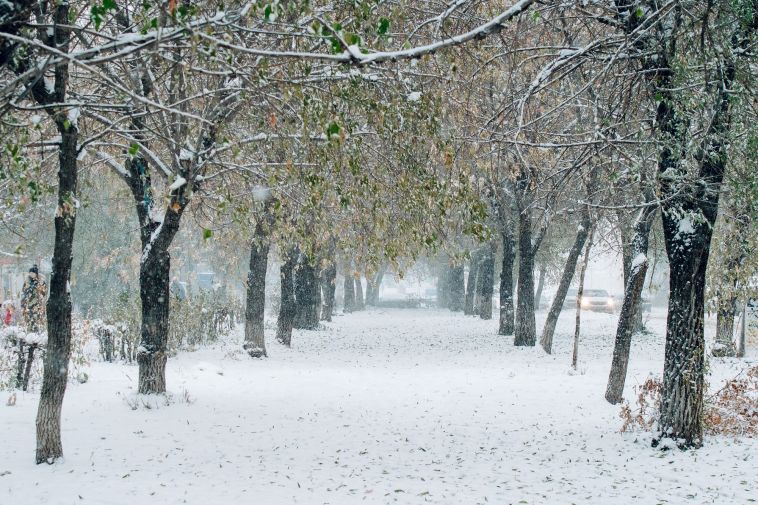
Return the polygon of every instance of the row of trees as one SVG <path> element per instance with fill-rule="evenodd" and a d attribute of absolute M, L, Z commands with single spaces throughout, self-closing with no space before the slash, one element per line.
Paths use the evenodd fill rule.
<path fill-rule="evenodd" d="M 128 196 L 139 239 L 139 285 L 142 311 L 138 390 L 142 393 L 165 393 L 171 252 L 190 246 L 175 241 L 186 215 L 195 214 L 207 236 L 249 246 L 245 346 L 251 356 L 266 356 L 262 322 L 265 274 L 272 243 L 280 253 L 282 289 L 277 339 L 289 344 L 293 325 L 312 327 L 318 319 L 322 296 L 332 307 L 337 265 L 344 265 L 347 300 L 356 273 L 368 276 L 373 290 L 388 263 L 398 270 L 424 252 L 447 248 L 451 257 L 481 241 L 468 291 L 451 293 L 449 303 L 490 318 L 496 242 L 502 244 L 499 333 L 514 335 L 515 345 L 536 345 L 534 269 L 549 234 L 576 233 L 541 342 L 549 353 L 557 315 L 583 247 L 603 216 L 619 230 L 624 253 L 626 289 L 617 336 L 608 400 L 619 401 L 647 263 L 648 242 L 655 216 L 660 215 L 671 280 L 660 438 L 674 439 L 682 448 L 701 445 L 704 374 L 703 317 L 707 264 L 721 196 L 732 178 L 738 186 L 729 194 L 743 227 L 752 230 L 755 189 L 735 173 L 749 173 L 755 160 L 754 47 L 758 15 L 756 0 L 596 0 L 577 2 L 518 1 L 506 9 L 496 2 L 460 0 L 449 4 L 361 0 L 348 4 L 328 2 L 227 2 L 221 11 L 214 2 L 5 2 L 0 8 L 3 132 L 10 140 L 4 152 L 6 208 L 44 201 L 39 188 L 57 189 L 48 319 L 48 348 L 37 423 L 37 462 L 61 456 L 60 419 L 71 340 L 71 274 L 78 208 L 81 204 L 80 177 L 117 177 Z M 747 266 L 723 285 L 724 318 L 750 270 Z M 732 255 L 745 265 L 749 240 Z M 458 266 L 449 275 L 458 287 L 463 272 Z M 518 257 L 515 307 L 512 274 Z"/>

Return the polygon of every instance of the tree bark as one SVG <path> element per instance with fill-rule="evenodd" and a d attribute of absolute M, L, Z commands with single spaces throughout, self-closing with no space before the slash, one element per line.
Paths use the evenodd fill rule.
<path fill-rule="evenodd" d="M 479 250 L 478 250 L 473 253 L 471 257 L 466 289 L 464 309 L 464 314 L 469 315 L 475 315 L 475 305 L 477 288 L 476 287 L 476 283 L 478 276 L 478 272 L 481 254 Z"/>
<path fill-rule="evenodd" d="M 575 331 L 574 336 L 572 354 L 572 363 L 571 365 L 574 370 L 577 370 L 578 360 L 578 352 L 580 337 L 581 315 L 581 299 L 583 295 L 584 287 L 584 282 L 593 240 L 593 233 L 591 230 L 586 245 L 583 262 L 580 269 L 579 281 L 578 285 L 576 303 Z"/>
<path fill-rule="evenodd" d="M 543 263 L 541 263 L 540 266 L 537 286 L 535 294 L 535 308 L 539 309 L 541 304 L 541 300 L 543 292 L 544 284 L 546 273 L 546 265 Z"/>
<path fill-rule="evenodd" d="M 35 351 L 37 347 L 37 344 L 31 344 L 28 349 L 28 355 L 26 360 L 22 389 L 23 391 L 27 391 L 29 383 L 31 371 L 33 364 Z"/>
<path fill-rule="evenodd" d="M 71 353 L 71 313 L 70 280 L 76 216 L 76 197 L 78 172 L 77 161 L 78 130 L 74 124 L 65 125 L 62 117 L 56 121 L 60 135 L 58 182 L 58 205 L 55 217 L 55 233 L 49 296 L 47 303 L 48 327 L 48 340 L 44 363 L 43 380 L 36 422 L 37 445 L 36 450 L 36 463 L 51 462 L 63 455 L 60 429 L 62 405 L 67 383 L 69 362 Z M 56 17 L 61 24 L 68 24 L 68 4 L 57 6 Z"/>
<path fill-rule="evenodd" d="M 448 282 L 449 302 L 449 308 L 451 311 L 458 312 L 463 311 L 465 302 L 465 277 L 464 266 L 461 264 L 450 268 Z"/>
<path fill-rule="evenodd" d="M 289 347 L 291 346 L 291 341 L 293 325 L 296 312 L 294 285 L 294 270 L 298 256 L 298 252 L 297 248 L 293 248 L 287 255 L 280 267 L 281 293 L 280 306 L 277 323 L 277 333 L 276 337 L 277 341 Z"/>
<path fill-rule="evenodd" d="M 488 320 L 492 318 L 492 306 L 494 275 L 495 243 L 485 247 L 483 251 L 483 257 L 480 263 L 479 274 L 479 278 L 477 282 L 478 301 L 477 312 L 481 319 Z"/>
<path fill-rule="evenodd" d="M 336 278 L 337 272 L 335 259 L 333 256 L 329 259 L 329 263 L 322 273 L 322 295 L 323 303 L 321 316 L 321 320 L 331 322 L 334 311 L 334 305 L 336 286 Z"/>
<path fill-rule="evenodd" d="M 440 262 L 436 288 L 437 294 L 437 308 L 449 308 L 450 304 L 449 277 L 450 271 L 449 273 L 450 268 L 446 259 Z"/>
<path fill-rule="evenodd" d="M 345 262 L 343 270 L 344 276 L 344 281 L 343 285 L 344 291 L 343 302 L 344 306 L 343 311 L 345 313 L 352 313 L 355 309 L 355 287 L 351 265 L 352 261 L 348 258 Z"/>
<path fill-rule="evenodd" d="M 626 281 L 624 297 L 618 322 L 611 368 L 605 396 L 606 400 L 612 404 L 621 403 L 629 359 L 632 335 L 636 332 L 636 314 L 641 313 L 641 295 L 648 267 L 647 255 L 650 229 L 655 211 L 650 197 L 650 206 L 641 210 L 634 224 L 633 236 L 630 241 L 632 258 L 629 262 L 629 273 L 625 275 Z"/>
<path fill-rule="evenodd" d="M 591 221 L 589 213 L 586 209 L 583 213 L 582 221 L 578 227 L 574 242 L 567 257 L 557 291 L 547 316 L 541 337 L 540 343 L 546 353 L 551 354 L 555 329 L 564 304 L 566 295 L 570 286 L 575 273 L 578 260 L 587 239 L 591 225 Z"/>
<path fill-rule="evenodd" d="M 371 284 L 370 296 L 367 291 L 366 304 L 374 306 L 377 302 L 379 297 L 379 293 L 382 281 L 387 269 L 387 265 L 383 264 L 371 281 L 367 276 L 367 284 Z"/>
<path fill-rule="evenodd" d="M 170 253 L 162 247 L 153 247 L 143 260 L 140 271 L 140 292 L 142 303 L 141 341 L 137 354 L 137 359 L 139 370 L 138 393 L 143 394 L 161 394 L 166 392 L 165 368 L 167 360 L 169 321 L 170 281 Z"/>
<path fill-rule="evenodd" d="M 318 328 L 319 316 L 319 311 L 321 303 L 320 290 L 316 268 L 305 254 L 301 254 L 294 272 L 294 281 L 296 313 L 293 323 L 295 328 L 312 330 Z"/>
<path fill-rule="evenodd" d="M 361 311 L 365 309 L 365 300 L 364 300 L 362 284 L 360 275 L 354 277 L 355 287 L 355 310 Z"/>
<path fill-rule="evenodd" d="M 737 298 L 733 295 L 719 295 L 717 303 L 717 323 L 715 343 L 712 354 L 718 357 L 730 357 L 736 355 L 736 349 L 733 336 L 734 330 L 734 323 Z"/>
<path fill-rule="evenodd" d="M 266 228 L 265 217 L 261 217 L 256 224 L 250 253 L 246 295 L 245 324 L 245 340 L 242 348 L 253 358 L 267 357 L 264 326 L 267 263 L 269 250 L 268 234 Z M 268 211 L 264 210 L 264 215 Z"/>
<path fill-rule="evenodd" d="M 527 206 L 523 206 L 519 215 L 519 255 L 516 320 L 514 346 L 534 346 L 536 342 L 536 323 L 534 301 L 534 256 L 531 237 L 531 209 Z"/>
<path fill-rule="evenodd" d="M 54 221 L 55 235 L 47 313 L 48 342 L 44 362 L 43 379 L 36 421 L 36 463 L 52 462 L 63 455 L 60 430 L 62 404 L 66 388 L 71 350 L 71 313 L 70 280 L 77 206 L 78 202 L 76 198 L 78 175 L 78 165 L 77 161 L 79 133 L 77 124 L 68 120 L 66 112 L 55 106 L 46 109 L 55 124 L 60 137 L 58 148 L 59 167 L 58 172 L 58 198 Z M 31 85 L 32 96 L 40 105 L 65 104 L 69 80 L 68 62 L 61 62 L 55 66 L 53 90 L 48 90 L 43 79 L 37 79 Z M 68 53 L 70 48 L 69 2 L 59 2 L 54 6 L 52 36 L 44 43 L 55 46 L 61 53 Z M 25 71 L 32 63 L 31 58 L 23 58 L 14 70 L 18 73 Z"/>
<path fill-rule="evenodd" d="M 500 306 L 498 334 L 510 336 L 514 334 L 514 313 L 513 290 L 513 268 L 516 254 L 512 231 L 506 222 L 504 228 L 502 234 L 502 248 L 503 246 L 502 268 L 500 276 L 500 283 L 499 302 Z"/>

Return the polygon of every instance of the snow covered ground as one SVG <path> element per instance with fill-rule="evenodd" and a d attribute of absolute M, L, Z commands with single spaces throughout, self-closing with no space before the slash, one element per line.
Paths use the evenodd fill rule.
<path fill-rule="evenodd" d="M 216 346 L 170 359 L 167 378 L 175 403 L 148 409 L 133 397 L 137 375 L 135 366 L 95 363 L 88 383 L 69 386 L 63 413 L 64 462 L 50 466 L 33 464 L 36 394 L 21 395 L 13 408 L 0 403 L 0 504 L 282 504 L 427 503 L 450 504 L 676 504 L 691 503 L 744 504 L 757 499 L 758 442 L 710 437 L 702 450 L 688 452 L 652 450 L 648 434 L 620 434 L 619 410 L 602 399 L 610 363 L 615 316 L 586 313 L 578 374 L 569 374 L 573 312 L 563 312 L 552 357 L 535 348 L 513 348 L 512 339 L 495 335 L 496 321 L 484 321 L 444 311 L 420 310 L 375 310 L 338 317 L 322 331 L 295 331 L 292 350 L 269 341 L 269 359 L 251 360 L 241 353 L 239 332 Z M 632 386 L 662 369 L 664 313 L 655 313 L 649 324 L 655 333 L 634 341 L 626 397 L 632 396 Z M 721 378 L 735 376 L 745 361 L 711 359 L 711 385 L 715 388 Z"/>

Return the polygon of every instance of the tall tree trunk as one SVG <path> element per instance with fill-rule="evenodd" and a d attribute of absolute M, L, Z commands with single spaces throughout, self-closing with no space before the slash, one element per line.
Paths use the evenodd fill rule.
<path fill-rule="evenodd" d="M 484 255 L 480 263 L 480 276 L 477 282 L 478 300 L 478 308 L 477 312 L 481 319 L 488 320 L 492 318 L 492 305 L 494 276 L 495 244 L 493 243 L 483 249 Z"/>
<path fill-rule="evenodd" d="M 294 278 L 295 300 L 296 312 L 293 324 L 295 328 L 312 330 L 318 328 L 319 314 L 319 309 L 321 304 L 320 291 L 317 272 L 315 267 L 306 255 L 302 254 L 294 271 Z"/>
<path fill-rule="evenodd" d="M 531 236 L 531 209 L 524 205 L 519 215 L 519 257 L 516 320 L 514 346 L 534 346 L 536 342 L 536 323 L 534 301 L 534 255 Z"/>
<path fill-rule="evenodd" d="M 704 331 L 704 304 L 706 273 L 713 227 L 718 213 L 719 191 L 725 173 L 727 134 L 731 120 L 731 102 L 730 91 L 735 74 L 734 62 L 727 62 L 721 73 L 714 113 L 697 158 L 700 164 L 699 173 L 701 184 L 690 185 L 680 158 L 667 145 L 662 149 L 659 160 L 659 177 L 662 202 L 662 216 L 665 244 L 670 267 L 670 294 L 669 298 L 661 407 L 659 430 L 652 445 L 657 446 L 663 438 L 672 439 L 679 448 L 698 447 L 702 446 L 703 420 L 705 352 Z M 685 149 L 684 129 L 677 114 L 668 75 L 658 87 L 663 99 L 658 104 L 657 121 L 663 133 L 677 149 Z M 663 68 L 667 68 L 667 61 L 661 61 Z"/>
<path fill-rule="evenodd" d="M 449 285 L 449 310 L 458 312 L 463 311 L 465 302 L 465 274 L 463 265 L 459 264 L 452 267 L 449 272 L 449 277 L 448 281 Z"/>
<path fill-rule="evenodd" d="M 352 269 L 352 260 L 346 259 L 343 267 L 344 281 L 343 285 L 344 291 L 343 302 L 344 306 L 343 311 L 345 313 L 352 313 L 355 309 L 355 286 Z"/>
<path fill-rule="evenodd" d="M 370 274 L 367 271 L 364 276 L 366 281 L 365 304 L 365 306 L 369 306 L 373 305 L 372 300 L 373 300 L 374 280 Z"/>
<path fill-rule="evenodd" d="M 160 394 L 166 391 L 165 369 L 167 360 L 167 354 L 169 327 L 170 275 L 170 255 L 167 249 L 160 247 L 150 248 L 147 258 L 143 258 L 140 270 L 140 292 L 142 303 L 142 318 L 140 347 L 137 354 L 139 369 L 138 392 L 142 394 Z"/>
<path fill-rule="evenodd" d="M 58 198 L 54 221 L 55 235 L 47 313 L 48 344 L 44 360 L 43 379 L 36 421 L 36 463 L 52 462 L 63 455 L 60 429 L 62 405 L 66 387 L 71 349 L 71 314 L 70 279 L 77 206 L 78 152 L 78 127 L 76 123 L 67 120 L 67 114 L 58 107 L 48 107 L 47 112 L 54 119 L 60 138 L 58 149 L 59 164 L 58 175 Z M 31 85 L 32 95 L 39 104 L 46 105 L 65 103 L 69 80 L 68 61 L 56 65 L 54 72 L 54 90 L 48 90 L 43 79 L 38 79 Z M 53 44 L 60 53 L 68 53 L 70 48 L 69 2 L 58 2 L 54 8 L 53 38 L 48 43 Z M 22 62 L 16 71 L 20 73 L 31 65 L 31 58 L 22 58 Z"/>
<path fill-rule="evenodd" d="M 535 294 L 535 308 L 538 309 L 540 308 L 544 285 L 546 273 L 546 265 L 543 263 L 541 263 L 540 266 L 537 286 Z"/>
<path fill-rule="evenodd" d="M 270 245 L 266 228 L 265 217 L 260 217 L 255 226 L 255 231 L 251 246 L 246 294 L 245 323 L 245 340 L 242 348 L 253 358 L 267 357 L 264 326 L 267 263 Z"/>
<path fill-rule="evenodd" d="M 717 322 L 715 344 L 712 351 L 713 355 L 719 357 L 735 356 L 736 352 L 736 348 L 734 342 L 734 323 L 737 298 L 733 295 L 719 295 L 717 302 Z"/>
<path fill-rule="evenodd" d="M 617 326 L 613 357 L 605 398 L 609 402 L 614 404 L 621 403 L 628 365 L 632 336 L 635 332 L 636 326 L 635 318 L 637 313 L 641 313 L 641 295 L 648 267 L 647 255 L 650 229 L 652 225 L 652 219 L 655 213 L 655 209 L 652 205 L 640 211 L 633 228 L 633 236 L 630 241 L 632 254 L 632 259 L 629 265 L 629 273 L 625 275 L 626 281 L 624 298 Z"/>
<path fill-rule="evenodd" d="M 564 305 L 565 298 L 575 273 L 578 260 L 587 239 L 591 225 L 591 220 L 589 212 L 585 209 L 583 213 L 582 220 L 578 227 L 574 242 L 567 257 L 557 291 L 547 316 L 541 337 L 540 343 L 546 353 L 550 354 L 552 350 L 553 339 L 557 323 Z"/>
<path fill-rule="evenodd" d="M 571 365 L 574 370 L 577 370 L 578 360 L 578 352 L 580 336 L 581 316 L 581 299 L 583 295 L 584 287 L 584 282 L 593 240 L 593 232 L 591 231 L 587 241 L 583 261 L 580 270 L 579 280 L 577 292 L 576 305 L 575 330 L 573 343 L 572 356 L 572 363 Z"/>
<path fill-rule="evenodd" d="M 321 316 L 321 320 L 326 321 L 332 321 L 332 316 L 334 312 L 334 306 L 336 286 L 336 278 L 337 270 L 334 256 L 332 254 L 327 267 L 323 270 L 322 277 L 322 293 L 323 303 Z"/>
<path fill-rule="evenodd" d="M 387 265 L 383 264 L 378 271 L 371 281 L 371 286 L 370 297 L 367 293 L 366 302 L 367 305 L 376 305 L 379 297 L 379 293 L 382 282 L 387 269 Z M 367 284 L 368 282 L 368 276 L 367 278 Z"/>
<path fill-rule="evenodd" d="M 516 254 L 515 250 L 515 246 L 512 233 L 508 223 L 504 223 L 504 230 L 502 233 L 502 248 L 503 246 L 502 267 L 500 277 L 499 306 L 500 304 L 499 323 L 499 327 L 498 334 L 512 336 L 514 332 L 514 320 L 513 283 L 513 268 Z"/>
<path fill-rule="evenodd" d="M 438 269 L 437 284 L 436 288 L 437 294 L 437 307 L 442 308 L 449 308 L 450 302 L 449 279 L 450 269 L 446 259 L 441 261 Z"/>
<path fill-rule="evenodd" d="M 291 346 L 292 329 L 296 311 L 294 285 L 294 271 L 299 253 L 297 248 L 294 248 L 288 252 L 286 257 L 280 267 L 281 291 L 280 302 L 280 306 L 277 323 L 277 333 L 276 337 L 277 341 L 289 347 Z"/>
<path fill-rule="evenodd" d="M 478 276 L 478 272 L 481 252 L 478 250 L 473 253 L 471 257 L 466 289 L 464 309 L 464 314 L 469 315 L 475 315 L 476 287 L 476 281 Z"/>
<path fill-rule="evenodd" d="M 362 284 L 360 275 L 354 277 L 355 285 L 355 306 L 356 310 L 360 311 L 365 309 L 365 302 L 363 294 Z"/>
<path fill-rule="evenodd" d="M 78 129 L 74 124 L 64 124 L 64 119 L 60 118 L 56 121 L 61 138 L 59 150 L 58 195 L 57 209 L 54 220 L 55 226 L 54 247 L 47 312 L 48 341 L 44 361 L 43 381 L 36 422 L 37 445 L 36 450 L 36 463 L 51 462 L 63 455 L 60 429 L 62 405 L 67 383 L 69 362 L 71 353 L 71 313 L 70 280 L 76 216 L 76 200 L 78 169 L 77 164 Z M 57 6 L 56 17 L 61 24 L 68 24 L 68 4 Z M 56 69 L 56 73 L 63 70 Z"/>

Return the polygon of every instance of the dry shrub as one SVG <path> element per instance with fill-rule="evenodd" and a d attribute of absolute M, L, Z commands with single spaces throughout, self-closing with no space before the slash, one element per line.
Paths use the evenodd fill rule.
<path fill-rule="evenodd" d="M 620 415 L 624 423 L 620 431 L 625 432 L 642 430 L 643 431 L 651 431 L 656 423 L 659 415 L 662 391 L 662 383 L 661 379 L 651 376 L 641 385 L 634 388 L 637 395 L 636 404 L 637 408 L 632 410 L 627 400 L 622 403 Z"/>
<path fill-rule="evenodd" d="M 758 364 L 730 380 L 717 392 L 706 400 L 704 419 L 707 434 L 723 434 L 738 437 L 754 437 L 758 432 Z"/>
<path fill-rule="evenodd" d="M 758 434 L 758 366 L 753 366 L 732 379 L 728 380 L 720 390 L 705 399 L 703 420 L 706 435 L 725 435 L 737 437 L 752 437 Z M 622 432 L 639 431 L 652 431 L 658 419 L 662 392 L 662 380 L 656 377 L 650 377 L 641 386 L 635 387 L 636 397 L 636 408 L 633 410 L 629 403 L 625 401 L 619 414 L 623 421 Z"/>

